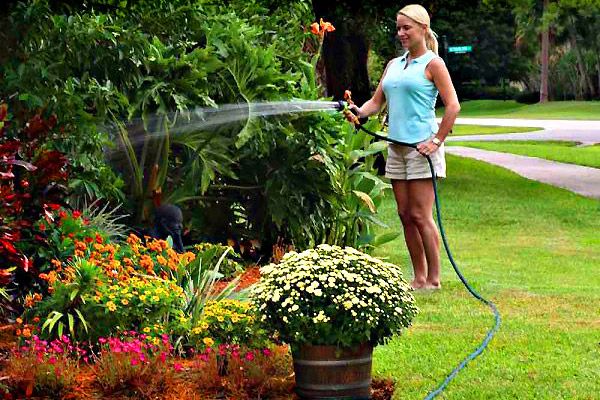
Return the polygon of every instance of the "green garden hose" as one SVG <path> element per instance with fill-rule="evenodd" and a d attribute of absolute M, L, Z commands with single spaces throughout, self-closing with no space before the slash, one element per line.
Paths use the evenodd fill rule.
<path fill-rule="evenodd" d="M 431 158 L 427 155 L 422 155 L 427 159 L 431 173 L 435 199 L 437 221 L 444 246 L 450 262 L 455 272 L 462 283 L 472 296 L 489 307 L 493 312 L 495 320 L 495 324 L 488 332 L 485 338 L 479 346 L 471 353 L 462 360 L 447 376 L 442 383 L 425 397 L 425 400 L 433 399 L 443 391 L 457 374 L 472 360 L 482 353 L 500 327 L 501 319 L 499 312 L 495 304 L 491 301 L 486 299 L 477 292 L 468 282 L 458 267 L 450 250 L 441 217 L 441 210 L 437 184 L 437 179 Z M 364 127 L 363 120 L 359 121 L 355 122 L 356 131 L 361 130 L 370 135 L 378 139 L 383 140 L 398 145 L 417 149 L 417 144 L 401 142 L 390 138 L 372 131 Z M 347 109 L 347 103 L 340 101 L 340 110 Z"/>

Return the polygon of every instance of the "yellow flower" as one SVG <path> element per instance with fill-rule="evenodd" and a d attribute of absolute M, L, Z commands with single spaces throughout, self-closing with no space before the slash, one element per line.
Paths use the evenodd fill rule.
<path fill-rule="evenodd" d="M 129 303 L 130 302 L 126 299 L 122 299 L 121 302 L 123 305 L 128 305 Z"/>
<path fill-rule="evenodd" d="M 223 322 L 224 321 L 224 317 L 222 316 L 217 316 L 217 320 L 220 322 Z"/>
<path fill-rule="evenodd" d="M 113 312 L 115 311 L 117 307 L 115 303 L 111 301 L 110 301 L 106 304 L 109 311 Z"/>
<path fill-rule="evenodd" d="M 152 301 L 157 302 L 160 300 L 160 297 L 155 295 L 156 296 L 152 296 Z"/>
<path fill-rule="evenodd" d="M 143 303 L 146 299 L 146 295 L 140 295 L 139 298 Z"/>
<path fill-rule="evenodd" d="M 149 327 L 145 327 L 144 329 L 143 327 L 143 332 L 145 333 L 149 333 L 151 330 L 151 328 Z"/>
<path fill-rule="evenodd" d="M 213 339 L 209 337 L 205 337 L 203 340 L 203 342 L 205 345 L 210 347 L 211 346 L 214 344 L 214 340 Z"/>
<path fill-rule="evenodd" d="M 197 335 L 203 330 L 199 327 L 195 327 L 197 328 L 193 328 L 192 331 L 193 334 Z"/>
<path fill-rule="evenodd" d="M 201 328 L 204 329 L 208 329 L 209 325 L 209 324 L 205 322 L 201 324 Z"/>

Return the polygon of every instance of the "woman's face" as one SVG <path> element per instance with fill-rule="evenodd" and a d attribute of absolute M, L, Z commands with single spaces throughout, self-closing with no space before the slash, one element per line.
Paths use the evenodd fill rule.
<path fill-rule="evenodd" d="M 424 41 L 425 30 L 423 25 L 420 24 L 406 16 L 401 14 L 397 15 L 397 36 L 400 41 L 403 48 L 408 49 L 412 48 L 417 44 Z"/>

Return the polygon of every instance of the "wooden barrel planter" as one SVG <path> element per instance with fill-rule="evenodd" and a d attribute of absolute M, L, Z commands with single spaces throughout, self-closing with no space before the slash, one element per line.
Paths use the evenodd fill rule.
<path fill-rule="evenodd" d="M 296 393 L 303 399 L 347 399 L 357 400 L 370 399 L 371 372 L 373 347 L 369 342 L 350 348 L 340 348 L 336 346 L 324 346 L 302 345 L 293 349 L 293 361 L 296 384 Z"/>

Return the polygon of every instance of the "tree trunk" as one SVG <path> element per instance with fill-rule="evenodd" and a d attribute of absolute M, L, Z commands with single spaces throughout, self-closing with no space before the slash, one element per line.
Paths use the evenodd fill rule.
<path fill-rule="evenodd" d="M 326 37 L 323 48 L 324 54 L 327 88 L 327 93 L 335 99 L 343 99 L 344 91 L 347 89 L 351 90 L 353 99 L 359 106 L 371 97 L 369 76 L 367 68 L 368 46 L 366 38 L 360 34 L 338 34 L 336 31 Z"/>
<path fill-rule="evenodd" d="M 548 102 L 548 86 L 549 64 L 549 27 L 543 30 L 541 40 L 541 71 L 540 94 L 540 103 Z M 545 13 L 548 7 L 548 0 L 544 0 L 543 7 Z"/>
<path fill-rule="evenodd" d="M 363 31 L 357 28 L 364 24 L 358 23 L 351 13 L 343 18 L 339 17 L 338 5 L 334 2 L 329 0 L 312 0 L 313 9 L 317 21 L 321 18 L 334 24 L 336 31 L 326 34 L 323 46 L 323 56 L 325 68 L 326 92 L 328 96 L 332 96 L 336 100 L 343 99 L 345 89 L 351 90 L 353 99 L 359 106 L 371 97 L 370 86 L 367 64 L 369 45 L 367 37 Z"/>

